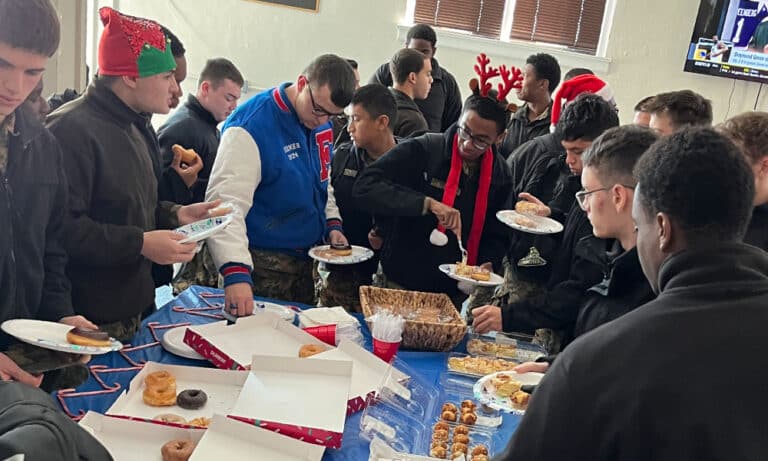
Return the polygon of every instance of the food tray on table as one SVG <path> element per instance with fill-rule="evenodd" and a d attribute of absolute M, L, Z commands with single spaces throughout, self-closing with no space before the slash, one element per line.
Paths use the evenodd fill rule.
<path fill-rule="evenodd" d="M 446 362 L 448 371 L 457 374 L 470 377 L 479 378 L 495 372 L 512 370 L 520 361 L 486 356 L 474 356 L 453 352 L 448 355 Z"/>
<path fill-rule="evenodd" d="M 461 403 L 466 400 L 472 400 L 475 404 L 476 409 L 474 413 L 477 417 L 473 427 L 488 431 L 495 431 L 502 423 L 502 412 L 496 409 L 484 404 L 475 398 L 474 389 L 477 379 L 446 372 L 442 372 L 439 379 L 440 388 L 442 391 L 438 404 L 443 405 L 446 403 L 450 403 L 461 409 Z M 447 421 L 451 425 L 457 425 L 462 423 L 459 421 L 455 422 Z M 442 405 L 438 410 L 442 410 Z"/>
<path fill-rule="evenodd" d="M 379 311 L 384 310 L 401 315 L 406 321 L 402 337 L 401 347 L 411 349 L 433 351 L 449 351 L 462 340 L 467 330 L 467 325 L 461 317 L 448 296 L 443 294 L 387 289 L 368 286 L 361 286 L 360 291 L 360 300 L 363 312 L 366 318 L 370 317 Z"/>
<path fill-rule="evenodd" d="M 532 342 L 533 336 L 517 333 L 497 333 L 495 338 L 471 333 L 467 335 L 467 352 L 471 355 L 477 355 L 494 357 L 504 359 L 508 359 L 521 362 L 534 361 L 539 358 L 546 355 L 546 350 L 541 346 Z"/>
<path fill-rule="evenodd" d="M 464 392 L 457 393 L 456 389 L 445 388 L 438 402 L 436 417 L 432 420 L 429 456 L 440 459 L 451 459 L 460 453 L 464 454 L 467 460 L 474 460 L 487 461 L 494 452 L 493 436 L 501 422 L 501 414 L 497 411 L 484 406 L 471 395 Z"/>

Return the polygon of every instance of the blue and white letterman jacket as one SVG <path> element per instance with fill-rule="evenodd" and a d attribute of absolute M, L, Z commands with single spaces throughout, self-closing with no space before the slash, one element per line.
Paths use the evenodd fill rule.
<path fill-rule="evenodd" d="M 325 209 L 333 140 L 331 124 L 327 123 L 309 131 L 300 121 L 285 92 L 290 83 L 285 83 L 254 96 L 235 110 L 225 122 L 222 137 L 213 166 L 206 195 L 208 201 L 219 199 L 234 203 L 242 213 L 224 230 L 207 239 L 215 263 L 224 277 L 224 285 L 243 282 L 251 283 L 250 271 L 253 266 L 249 248 L 270 250 L 305 258 L 308 249 L 322 240 L 326 229 Z"/>

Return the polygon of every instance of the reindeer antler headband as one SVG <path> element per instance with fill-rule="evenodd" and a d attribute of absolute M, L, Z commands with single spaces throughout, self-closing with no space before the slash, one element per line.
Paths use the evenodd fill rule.
<path fill-rule="evenodd" d="M 516 67 L 512 66 L 508 68 L 503 64 L 496 68 L 490 66 L 490 59 L 482 52 L 477 58 L 477 64 L 474 65 L 474 70 L 480 78 L 479 82 L 474 78 L 470 80 L 470 87 L 474 94 L 484 97 L 490 97 L 489 94 L 492 88 L 492 84 L 488 81 L 492 78 L 500 76 L 503 81 L 497 85 L 498 90 L 495 100 L 508 111 L 513 112 L 517 111 L 517 105 L 513 104 L 507 104 L 506 97 L 512 89 L 521 89 L 523 80 L 522 71 Z"/>

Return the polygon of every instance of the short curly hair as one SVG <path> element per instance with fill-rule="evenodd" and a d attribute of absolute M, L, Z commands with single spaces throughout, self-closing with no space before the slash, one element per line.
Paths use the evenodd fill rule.
<path fill-rule="evenodd" d="M 661 212 L 669 214 L 683 230 L 689 242 L 729 242 L 741 240 L 751 219 L 754 184 L 752 170 L 734 143 L 711 128 L 690 127 L 659 140 L 642 156 L 635 168 L 635 175 L 640 187 L 640 204 L 649 217 Z"/>

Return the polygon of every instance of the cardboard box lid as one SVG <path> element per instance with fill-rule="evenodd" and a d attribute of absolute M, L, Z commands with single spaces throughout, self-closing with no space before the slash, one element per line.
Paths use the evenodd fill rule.
<path fill-rule="evenodd" d="M 253 354 L 277 356 L 282 357 L 298 357 L 298 352 L 302 345 L 309 344 L 316 344 L 326 349 L 330 347 L 316 338 L 291 324 L 287 323 L 271 312 L 263 312 L 247 317 L 239 318 L 235 325 L 227 325 L 226 321 L 197 326 L 191 326 L 187 328 L 198 335 L 220 353 L 245 368 L 249 365 Z M 207 355 L 195 344 L 189 345 L 202 355 Z"/>
<path fill-rule="evenodd" d="M 352 361 L 315 360 L 254 355 L 250 372 L 239 398 L 230 414 L 235 416 L 257 420 L 261 420 L 305 428 L 319 429 L 339 434 L 343 433 L 352 375 Z"/>
<path fill-rule="evenodd" d="M 120 396 L 107 411 L 107 414 L 129 416 L 137 418 L 153 419 L 155 416 L 166 413 L 174 413 L 188 420 L 200 417 L 212 417 L 214 413 L 228 414 L 236 402 L 248 375 L 248 371 L 233 371 L 177 365 L 170 365 L 154 362 L 147 362 L 144 367 L 130 382 L 129 389 Z M 176 377 L 177 393 L 187 389 L 202 389 L 208 395 L 208 400 L 202 408 L 195 410 L 182 409 L 176 405 L 160 407 L 147 405 L 143 400 L 144 380 L 147 375 L 163 369 Z"/>
<path fill-rule="evenodd" d="M 161 448 L 168 442 L 174 440 L 191 440 L 197 442 L 205 434 L 205 429 L 183 428 L 154 424 L 154 423 L 111 417 L 89 411 L 79 423 L 86 430 L 94 436 L 110 453 L 116 461 L 162 461 Z"/>
<path fill-rule="evenodd" d="M 320 446 L 303 442 L 248 424 L 230 419 L 221 415 L 215 415 L 212 423 L 194 451 L 190 461 L 209 461 L 219 459 L 230 461 L 268 460 L 273 461 L 319 461 L 322 457 L 325 449 Z"/>
<path fill-rule="evenodd" d="M 309 359 L 318 360 L 350 360 L 353 364 L 352 377 L 349 396 L 350 400 L 356 398 L 366 399 L 367 395 L 377 390 L 389 371 L 390 365 L 354 342 L 343 338 L 338 347 L 313 356 Z M 409 377 L 393 367 L 393 377 L 400 381 L 404 380 Z"/>

